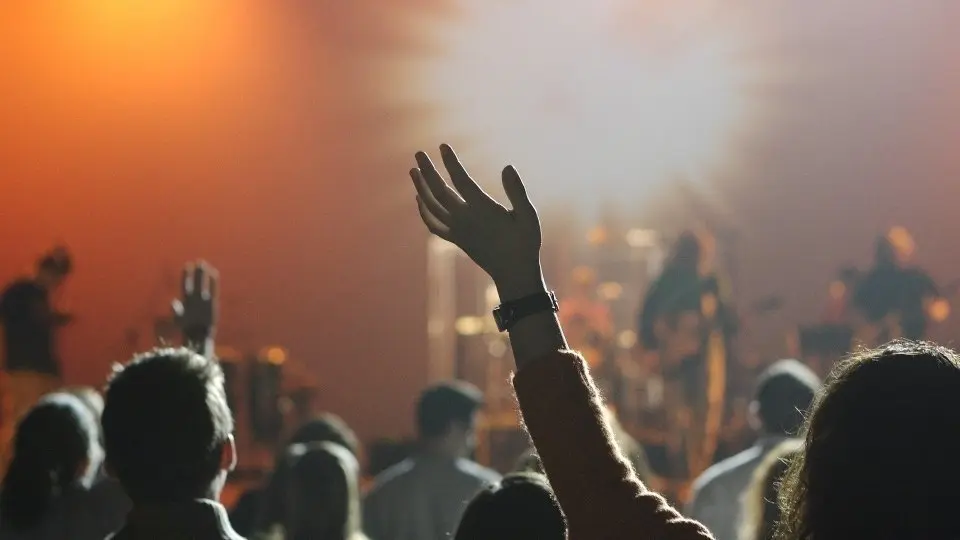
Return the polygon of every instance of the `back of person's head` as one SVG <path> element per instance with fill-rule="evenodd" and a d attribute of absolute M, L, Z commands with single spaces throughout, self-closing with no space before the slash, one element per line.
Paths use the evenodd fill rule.
<path fill-rule="evenodd" d="M 483 403 L 482 394 L 476 387 L 468 383 L 460 381 L 452 381 L 431 386 L 422 392 L 416 408 L 416 418 L 419 435 L 423 439 L 433 439 L 445 437 L 453 428 L 459 428 L 467 432 L 472 430 L 475 417 Z"/>
<path fill-rule="evenodd" d="M 97 438 L 98 431 L 94 417 L 76 397 L 62 392 L 45 396 L 25 415 L 18 425 L 13 440 L 13 456 L 3 480 L 0 496 L 0 523 L 5 528 L 23 532 L 40 524 L 59 493 L 72 484 L 89 482 L 92 471 L 98 468 L 103 454 Z"/>
<path fill-rule="evenodd" d="M 695 269 L 699 263 L 701 258 L 702 252 L 701 240 L 695 232 L 691 231 L 684 231 L 679 236 L 674 247 L 671 263 L 676 266 L 687 267 Z"/>
<path fill-rule="evenodd" d="M 355 537 L 360 531 L 360 497 L 358 485 L 359 466 L 354 455 L 346 448 L 338 444 L 326 442 L 310 444 L 295 444 L 290 447 L 283 465 L 289 472 L 286 493 L 282 494 L 285 508 L 284 528 L 287 540 L 345 540 Z"/>
<path fill-rule="evenodd" d="M 777 503 L 779 490 L 782 479 L 788 468 L 789 464 L 802 450 L 803 442 L 799 439 L 787 439 L 767 454 L 756 470 L 743 498 L 743 512 L 740 535 L 740 540 L 773 540 L 777 524 L 780 520 L 780 511 Z"/>
<path fill-rule="evenodd" d="M 77 397 L 91 412 L 98 421 L 102 416 L 104 405 L 104 400 L 102 395 L 94 388 L 86 386 L 79 386 L 77 387 L 71 387 L 64 389 L 64 391 Z"/>
<path fill-rule="evenodd" d="M 355 434 L 339 416 L 329 413 L 324 413 L 299 426 L 291 436 L 287 446 L 278 453 L 274 469 L 265 487 L 265 493 L 276 495 L 267 497 L 261 506 L 256 517 L 256 528 L 264 532 L 284 521 L 285 501 L 283 494 L 288 491 L 290 467 L 285 465 L 289 458 L 289 448 L 298 445 L 308 445 L 322 443 L 333 443 L 345 448 L 358 460 L 361 445 Z"/>
<path fill-rule="evenodd" d="M 209 359 L 186 348 L 159 348 L 138 356 L 125 366 L 116 368 L 107 390 L 102 421 L 108 469 L 116 476 L 134 503 L 166 503 L 217 495 L 235 458 L 232 437 L 233 419 L 226 400 L 223 372 L 217 361 Z"/>
<path fill-rule="evenodd" d="M 896 249 L 894 244 L 886 234 L 877 238 L 875 245 L 875 263 L 879 266 L 894 266 L 898 264 L 898 258 Z"/>
<path fill-rule="evenodd" d="M 43 255 L 37 262 L 37 273 L 48 285 L 54 285 L 68 276 L 72 270 L 73 265 L 71 256 L 68 250 L 63 247 L 58 247 Z"/>
<path fill-rule="evenodd" d="M 960 523 L 955 516 L 960 503 L 960 462 L 956 461 L 960 451 L 960 359 L 954 351 L 934 344 L 898 341 L 873 350 L 860 351 L 835 367 L 813 406 L 805 432 L 805 450 L 791 465 L 780 490 L 782 517 L 780 537 L 791 539 L 833 540 L 855 538 L 960 538 Z"/>
<path fill-rule="evenodd" d="M 821 384 L 819 377 L 809 368 L 796 360 L 780 360 L 769 367 L 762 373 L 757 382 L 754 404 L 755 413 L 764 433 L 772 435 L 794 436 L 799 432 L 804 420 L 804 414 L 809 408 Z"/>
<path fill-rule="evenodd" d="M 356 435 L 343 419 L 333 413 L 323 413 L 299 426 L 290 438 L 289 444 L 306 444 L 328 442 L 338 444 L 347 449 L 355 456 L 359 456 L 360 450 L 360 444 Z"/>
<path fill-rule="evenodd" d="M 561 510 L 545 477 L 535 473 L 512 473 L 503 478 L 501 482 L 488 487 L 475 496 L 466 509 L 456 532 L 455 540 L 527 540 L 531 539 L 546 540 L 562 540 L 566 538 L 566 524 Z"/>

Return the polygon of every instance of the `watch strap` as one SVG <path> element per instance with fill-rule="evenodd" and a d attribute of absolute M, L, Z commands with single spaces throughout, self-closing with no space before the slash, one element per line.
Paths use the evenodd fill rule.
<path fill-rule="evenodd" d="M 501 303 L 493 312 L 499 332 L 508 331 L 515 323 L 524 318 L 542 312 L 550 312 L 557 313 L 559 309 L 559 303 L 555 293 L 551 291 L 533 294 L 519 299 Z"/>

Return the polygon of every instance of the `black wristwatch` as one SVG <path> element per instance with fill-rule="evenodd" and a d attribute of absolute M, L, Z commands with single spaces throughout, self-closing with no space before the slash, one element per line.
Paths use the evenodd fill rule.
<path fill-rule="evenodd" d="M 548 311 L 554 313 L 559 312 L 559 304 L 555 293 L 551 291 L 533 294 L 519 299 L 502 303 L 492 312 L 499 331 L 503 332 L 508 330 L 518 321 L 526 317 L 539 313 Z"/>

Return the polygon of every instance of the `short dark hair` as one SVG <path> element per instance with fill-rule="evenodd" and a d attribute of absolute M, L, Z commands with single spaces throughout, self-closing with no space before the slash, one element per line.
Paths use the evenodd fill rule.
<path fill-rule="evenodd" d="M 498 484 L 488 487 L 475 496 L 466 509 L 458 527 L 454 540 L 485 540 L 494 538 L 505 540 L 524 540 L 534 538 L 542 540 L 562 540 L 566 538 L 566 523 L 561 510 L 545 477 L 538 473 L 510 473 Z"/>
<path fill-rule="evenodd" d="M 779 492 L 782 519 L 778 528 L 778 538 L 832 540 L 855 538 L 960 538 L 960 522 L 955 518 L 960 496 L 956 488 L 960 480 L 960 391 L 960 355 L 937 344 L 900 340 L 872 350 L 861 350 L 834 368 L 811 409 L 804 436 L 804 451 L 792 461 Z"/>
<path fill-rule="evenodd" d="M 107 463 L 134 502 L 172 502 L 204 495 L 219 473 L 222 451 L 234 428 L 233 418 L 226 401 L 223 372 L 218 362 L 186 348 L 158 348 L 135 357 L 125 366 L 116 368 L 107 388 L 102 419 Z"/>
<path fill-rule="evenodd" d="M 780 360 L 766 369 L 758 379 L 755 400 L 759 406 L 758 415 L 765 432 L 773 434 L 796 435 L 804 422 L 804 414 L 809 408 L 821 383 L 819 378 L 810 368 L 795 360 Z"/>
<path fill-rule="evenodd" d="M 422 392 L 416 408 L 416 418 L 418 430 L 421 437 L 431 438 L 445 435 L 454 424 L 459 423 L 468 427 L 483 403 L 483 396 L 479 389 L 468 383 L 461 381 L 451 381 L 431 386 Z"/>
<path fill-rule="evenodd" d="M 288 445 L 322 443 L 326 442 L 338 444 L 349 450 L 355 457 L 359 456 L 360 448 L 359 440 L 354 432 L 341 417 L 331 413 L 323 413 L 305 422 L 296 429 L 289 441 Z"/>

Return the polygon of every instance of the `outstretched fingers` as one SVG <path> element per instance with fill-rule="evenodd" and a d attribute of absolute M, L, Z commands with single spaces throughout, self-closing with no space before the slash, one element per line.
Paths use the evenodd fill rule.
<path fill-rule="evenodd" d="M 194 263 L 189 263 L 184 266 L 181 275 L 181 297 L 189 296 L 195 289 L 194 275 L 196 270 Z"/>
<path fill-rule="evenodd" d="M 414 168 L 408 171 L 418 194 L 418 199 L 422 200 L 428 211 L 443 224 L 448 225 L 451 223 L 451 218 L 450 213 L 438 199 L 424 177 L 420 169 Z"/>
<path fill-rule="evenodd" d="M 423 222 L 431 233 L 445 240 L 452 242 L 452 237 L 449 226 L 438 219 L 430 210 L 422 197 L 419 194 L 416 199 L 420 215 Z"/>
<path fill-rule="evenodd" d="M 204 264 L 204 271 L 206 275 L 206 286 L 203 292 L 203 298 L 209 300 L 216 299 L 218 296 L 219 274 L 217 270 L 208 264 Z"/>
<path fill-rule="evenodd" d="M 451 212 L 465 205 L 463 198 L 452 188 L 447 184 L 437 170 L 427 154 L 421 151 L 415 154 L 415 158 L 419 169 L 419 173 L 433 197 L 438 202 L 445 208 L 447 212 Z"/>
<path fill-rule="evenodd" d="M 506 166 L 502 172 L 502 183 L 506 194 L 512 206 L 514 213 L 518 216 L 526 218 L 532 217 L 537 218 L 536 210 L 528 196 L 524 185 L 517 170 L 512 166 Z"/>
<path fill-rule="evenodd" d="M 449 145 L 444 144 L 440 146 L 442 160 L 447 170 L 456 189 L 468 204 L 474 204 L 497 205 L 496 201 L 485 192 L 470 176 L 462 165 L 454 151 Z"/>

